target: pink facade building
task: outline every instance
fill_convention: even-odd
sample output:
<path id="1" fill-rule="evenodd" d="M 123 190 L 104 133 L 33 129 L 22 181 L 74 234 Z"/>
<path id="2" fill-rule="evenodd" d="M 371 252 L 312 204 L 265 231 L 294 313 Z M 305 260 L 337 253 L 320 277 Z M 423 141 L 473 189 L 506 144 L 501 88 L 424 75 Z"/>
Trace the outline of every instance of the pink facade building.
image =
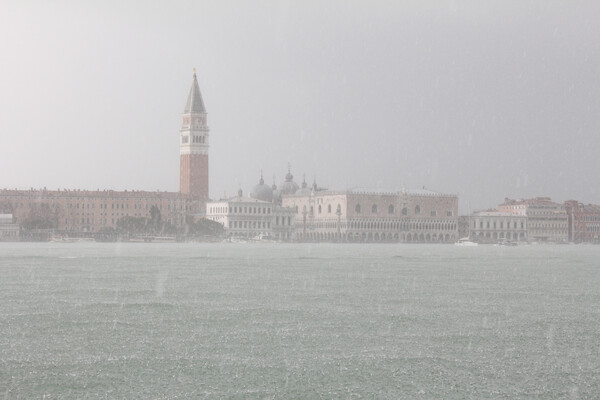
<path id="1" fill-rule="evenodd" d="M 564 204 L 568 218 L 568 229 L 569 241 L 579 243 L 583 242 L 594 243 L 600 243 L 600 205 L 582 204 L 575 200 L 568 200 Z"/>
<path id="2" fill-rule="evenodd" d="M 498 206 L 498 212 L 526 216 L 527 218 L 527 232 L 526 236 L 529 241 L 536 242 L 549 242 L 562 243 L 568 241 L 568 225 L 567 214 L 563 205 L 552 201 L 549 197 L 538 197 L 530 199 L 523 199 L 515 200 L 506 198 L 504 202 Z"/>
<path id="3" fill-rule="evenodd" d="M 458 195 L 446 194 L 425 190 L 405 190 L 389 193 L 349 190 L 318 190 L 315 183 L 312 190 L 304 188 L 290 194 L 282 194 L 282 206 L 292 209 L 295 214 L 295 239 L 303 241 L 389 242 L 425 242 L 448 243 L 458 240 Z"/>
<path id="4" fill-rule="evenodd" d="M 194 70 L 193 80 L 184 110 L 180 139 L 180 192 L 167 192 L 95 190 L 48 190 L 44 189 L 16 190 L 4 189 L 0 191 L 0 213 L 12 213 L 17 223 L 22 225 L 25 221 L 35 219 L 45 221 L 43 225 L 56 230 L 68 232 L 102 232 L 116 227 L 119 220 L 124 217 L 149 217 L 153 205 L 160 211 L 162 220 L 176 226 L 183 226 L 187 216 L 203 213 L 208 199 L 209 188 L 208 167 L 208 136 L 207 115 Z"/>

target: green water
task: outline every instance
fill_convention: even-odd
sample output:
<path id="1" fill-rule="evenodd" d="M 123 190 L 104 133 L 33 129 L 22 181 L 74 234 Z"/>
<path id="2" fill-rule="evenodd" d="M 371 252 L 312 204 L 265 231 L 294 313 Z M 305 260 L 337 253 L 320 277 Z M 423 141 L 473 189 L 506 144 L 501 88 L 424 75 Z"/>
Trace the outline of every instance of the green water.
<path id="1" fill-rule="evenodd" d="M 445 245 L 109 244 L 83 243 L 31 244 L 0 244 L 0 399 L 141 398 L 222 398 L 245 399 L 263 398 L 513 399 L 596 399 L 600 390 L 600 246 L 460 247 Z"/>

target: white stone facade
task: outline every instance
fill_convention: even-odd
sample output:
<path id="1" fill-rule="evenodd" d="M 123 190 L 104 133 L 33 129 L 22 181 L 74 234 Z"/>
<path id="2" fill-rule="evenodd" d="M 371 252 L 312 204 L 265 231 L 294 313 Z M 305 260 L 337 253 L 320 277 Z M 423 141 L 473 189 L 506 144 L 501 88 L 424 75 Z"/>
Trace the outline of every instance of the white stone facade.
<path id="1" fill-rule="evenodd" d="M 0 214 L 0 241 L 18 241 L 20 237 L 20 228 L 18 224 L 13 223 L 13 214 Z"/>
<path id="2" fill-rule="evenodd" d="M 470 230 L 469 235 L 470 239 L 479 243 L 496 243 L 499 241 L 512 241 L 516 242 L 527 241 L 527 217 L 520 213 L 512 213 L 493 211 L 483 211 L 474 213 L 469 217 L 470 223 Z"/>
<path id="3" fill-rule="evenodd" d="M 206 218 L 210 220 L 218 222 L 222 224 L 228 237 L 235 237 L 251 239 L 262 235 L 271 237 L 280 240 L 290 240 L 292 237 L 292 233 L 294 225 L 294 214 L 292 210 L 281 207 L 270 202 L 255 199 L 248 197 L 238 196 L 233 198 L 214 202 L 207 203 L 206 208 Z"/>
<path id="4" fill-rule="evenodd" d="M 547 197 L 536 197 L 538 198 L 517 200 L 505 199 L 505 202 L 499 206 L 499 212 L 506 212 L 518 215 L 526 215 L 527 219 L 527 237 L 530 242 L 540 242 L 563 243 L 568 241 L 568 217 L 564 205 L 553 202 Z"/>
<path id="5" fill-rule="evenodd" d="M 282 195 L 282 205 L 291 208 L 296 212 L 295 238 L 300 241 L 337 241 L 360 242 L 452 242 L 457 241 L 458 199 L 456 195 L 443 194 L 425 190 L 386 193 L 353 191 L 313 191 L 307 194 Z"/>

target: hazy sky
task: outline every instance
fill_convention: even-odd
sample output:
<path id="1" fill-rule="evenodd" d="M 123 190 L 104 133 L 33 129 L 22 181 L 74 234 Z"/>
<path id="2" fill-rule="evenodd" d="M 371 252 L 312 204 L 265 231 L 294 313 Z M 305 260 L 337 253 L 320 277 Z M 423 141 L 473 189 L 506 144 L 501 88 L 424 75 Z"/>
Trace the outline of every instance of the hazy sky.
<path id="1" fill-rule="evenodd" d="M 359 187 L 380 190 L 426 187 L 433 190 L 460 194 L 461 210 L 494 207 L 506 197 L 549 196 L 558 201 L 572 199 L 599 204 L 600 137 L 600 1 L 416 1 L 354 2 L 138 1 L 4 1 L 0 6 L 0 134 L 1 140 L 0 187 L 179 190 L 179 132 L 181 116 L 192 77 L 192 69 L 196 67 L 211 130 L 210 169 L 211 197 L 233 195 L 240 186 L 248 193 L 263 169 L 266 182 L 272 183 L 273 174 L 281 184 L 289 162 L 298 183 L 305 172 L 308 180 L 335 189 Z"/>

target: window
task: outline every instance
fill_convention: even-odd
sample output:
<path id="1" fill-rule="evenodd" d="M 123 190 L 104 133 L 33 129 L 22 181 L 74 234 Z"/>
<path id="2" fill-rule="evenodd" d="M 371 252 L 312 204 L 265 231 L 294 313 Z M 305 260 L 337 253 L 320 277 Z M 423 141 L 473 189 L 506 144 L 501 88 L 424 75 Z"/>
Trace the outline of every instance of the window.
<path id="1" fill-rule="evenodd" d="M 188 136 L 182 136 L 182 143 L 184 144 L 188 143 L 189 140 Z"/>
<path id="2" fill-rule="evenodd" d="M 318 207 L 318 212 L 320 215 L 322 211 L 322 207 L 320 204 Z"/>
<path id="3" fill-rule="evenodd" d="M 419 205 L 418 204 L 415 208 L 415 214 L 420 214 L 420 212 L 421 210 Z"/>
<path id="4" fill-rule="evenodd" d="M 374 204 L 372 206 L 372 213 L 377 213 L 377 206 L 378 205 Z"/>
<path id="5" fill-rule="evenodd" d="M 403 216 L 407 216 L 408 211 L 406 207 L 405 206 L 402 210 L 402 214 Z"/>
<path id="6" fill-rule="evenodd" d="M 431 218 L 432 217 L 436 217 L 437 216 L 437 212 L 436 210 L 432 210 L 430 213 Z"/>
<path id="7" fill-rule="evenodd" d="M 329 203 L 328 208 L 328 213 L 331 213 L 331 206 Z"/>
<path id="8" fill-rule="evenodd" d="M 355 207 L 355 211 L 356 213 L 360 213 L 361 212 L 361 208 L 360 204 L 357 204 Z"/>
<path id="9" fill-rule="evenodd" d="M 448 210 L 447 213 L 447 217 L 451 217 L 453 216 L 453 212 L 452 210 Z"/>
<path id="10" fill-rule="evenodd" d="M 394 212 L 394 207 L 393 205 L 389 205 L 388 209 L 388 213 L 391 214 L 395 213 Z"/>

